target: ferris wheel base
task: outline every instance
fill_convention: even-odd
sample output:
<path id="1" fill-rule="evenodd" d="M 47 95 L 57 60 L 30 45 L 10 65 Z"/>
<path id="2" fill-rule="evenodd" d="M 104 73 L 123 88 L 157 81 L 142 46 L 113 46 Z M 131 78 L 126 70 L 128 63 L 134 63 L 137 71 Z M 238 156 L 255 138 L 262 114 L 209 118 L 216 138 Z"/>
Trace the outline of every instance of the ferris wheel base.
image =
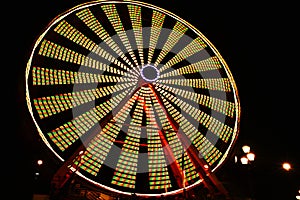
<path id="1" fill-rule="evenodd" d="M 157 196 L 153 197 L 153 196 L 146 197 L 136 196 L 134 192 L 130 195 L 115 193 L 111 191 L 96 187 L 92 185 L 78 176 L 74 173 L 69 173 L 63 177 L 61 175 L 59 180 L 57 174 L 52 179 L 49 197 L 47 200 L 143 200 L 141 199 L 150 200 L 160 199 L 169 200 L 213 200 L 227 200 L 231 199 L 227 190 L 214 174 L 210 174 L 210 179 L 214 179 L 214 185 L 212 185 L 212 182 L 207 180 L 206 184 L 201 184 L 194 188 L 189 190 L 185 190 L 181 193 L 177 194 L 164 196 L 165 195 Z M 211 186 L 207 187 L 209 181 Z"/>

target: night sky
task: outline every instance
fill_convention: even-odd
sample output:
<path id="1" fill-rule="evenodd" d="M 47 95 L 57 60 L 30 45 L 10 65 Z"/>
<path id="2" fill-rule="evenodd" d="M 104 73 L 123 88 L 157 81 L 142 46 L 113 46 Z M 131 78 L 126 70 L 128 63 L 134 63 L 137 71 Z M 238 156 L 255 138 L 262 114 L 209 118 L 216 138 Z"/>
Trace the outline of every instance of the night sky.
<path id="1" fill-rule="evenodd" d="M 197 1 L 178 0 L 174 1 L 169 0 L 151 1 L 144 1 L 166 9 L 190 23 L 203 33 L 218 50 L 228 65 L 236 82 L 241 104 L 240 133 L 232 154 L 217 173 L 219 178 L 228 184 L 229 190 L 235 193 L 246 193 L 249 188 L 241 178 L 252 178 L 252 189 L 256 200 L 264 199 L 293 200 L 300 188 L 299 115 L 299 79 L 298 74 L 299 66 L 299 46 L 298 13 L 294 4 L 264 4 L 252 2 L 240 2 L 229 5 L 224 3 L 218 4 L 214 1 L 204 3 Z M 3 106 L 5 111 L 2 116 L 4 120 L 2 131 L 4 137 L 1 164 L 3 177 L 6 181 L 7 191 L 12 195 L 20 196 L 23 200 L 31 199 L 31 194 L 33 190 L 33 182 L 34 160 L 41 157 L 47 158 L 48 152 L 37 136 L 37 132 L 27 108 L 25 97 L 25 72 L 26 64 L 35 40 L 52 19 L 61 13 L 84 1 L 55 1 L 39 3 L 9 3 L 7 16 L 2 16 L 2 32 L 6 35 L 2 38 L 5 55 L 2 59 L 4 63 L 1 68 L 6 70 L 2 74 Z M 249 170 L 233 163 L 234 152 L 239 152 L 242 144 L 249 144 L 256 155 L 256 160 Z M 288 172 L 282 170 L 281 165 L 283 161 L 291 162 L 293 169 Z M 50 159 L 48 164 L 55 166 L 54 161 Z M 12 92 L 12 96 L 6 96 L 7 92 Z M 14 85 L 12 89 L 6 87 Z"/>

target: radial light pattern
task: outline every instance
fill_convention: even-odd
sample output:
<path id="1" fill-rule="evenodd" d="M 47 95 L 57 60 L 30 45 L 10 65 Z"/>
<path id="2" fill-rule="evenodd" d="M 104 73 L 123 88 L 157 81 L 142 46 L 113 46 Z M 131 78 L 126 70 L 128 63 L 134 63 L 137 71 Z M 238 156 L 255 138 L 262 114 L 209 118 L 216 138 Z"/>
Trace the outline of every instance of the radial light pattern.
<path id="1" fill-rule="evenodd" d="M 66 161 L 76 153 L 79 148 L 83 148 L 84 152 L 80 160 L 76 159 L 72 162 L 78 166 L 77 174 L 96 185 L 116 192 L 129 194 L 134 192 L 142 196 L 179 193 L 185 188 L 196 186 L 203 181 L 203 170 L 215 171 L 223 163 L 238 135 L 240 108 L 235 82 L 227 65 L 216 49 L 203 34 L 187 22 L 168 11 L 152 5 L 135 1 L 93 1 L 73 8 L 55 18 L 37 39 L 27 65 L 26 76 L 26 91 L 28 107 L 43 141 L 61 161 Z"/>

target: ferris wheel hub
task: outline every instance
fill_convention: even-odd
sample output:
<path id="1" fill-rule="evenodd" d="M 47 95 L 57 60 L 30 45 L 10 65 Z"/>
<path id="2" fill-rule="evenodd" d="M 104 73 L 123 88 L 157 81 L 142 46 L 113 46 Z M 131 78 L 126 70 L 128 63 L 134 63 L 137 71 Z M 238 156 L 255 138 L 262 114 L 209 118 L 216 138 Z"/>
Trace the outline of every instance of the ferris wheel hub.
<path id="1" fill-rule="evenodd" d="M 155 82 L 159 77 L 160 72 L 159 71 L 156 67 L 150 64 L 147 64 L 145 65 L 141 68 L 140 73 L 144 81 L 148 82 L 152 83 L 150 82 Z"/>

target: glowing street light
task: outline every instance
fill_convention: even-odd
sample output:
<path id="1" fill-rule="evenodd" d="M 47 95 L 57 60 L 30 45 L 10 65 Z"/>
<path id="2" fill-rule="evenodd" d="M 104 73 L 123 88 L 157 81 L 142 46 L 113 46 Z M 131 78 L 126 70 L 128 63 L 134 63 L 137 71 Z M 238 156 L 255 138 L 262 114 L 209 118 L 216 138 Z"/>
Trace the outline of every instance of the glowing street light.
<path id="1" fill-rule="evenodd" d="M 242 145 L 242 150 L 244 154 L 244 155 L 241 156 L 240 161 L 243 165 L 249 164 L 255 160 L 255 155 L 254 153 L 249 150 L 251 150 L 250 146 L 246 145 L 244 145 L 243 147 Z M 235 162 L 237 162 L 237 157 L 235 157 Z"/>
<path id="2" fill-rule="evenodd" d="M 282 168 L 287 171 L 291 170 L 291 164 L 287 162 L 285 162 L 282 164 Z"/>
<path id="3" fill-rule="evenodd" d="M 249 159 L 246 157 L 244 156 L 240 158 L 241 163 L 244 164 L 248 164 L 249 163 Z"/>
<path id="4" fill-rule="evenodd" d="M 243 152 L 246 154 L 250 152 L 250 146 L 246 145 L 245 144 L 242 148 Z"/>
<path id="5" fill-rule="evenodd" d="M 38 160 L 37 163 L 39 166 L 43 164 L 43 160 Z"/>
<path id="6" fill-rule="evenodd" d="M 247 188 L 246 195 L 248 198 L 246 199 L 253 199 L 254 189 L 253 185 L 254 183 L 252 177 L 253 170 L 255 166 L 251 163 L 255 161 L 255 155 L 251 150 L 250 146 L 246 145 L 243 145 L 238 153 L 237 157 L 236 155 L 235 157 L 235 161 L 237 164 L 238 158 L 239 155 L 239 160 L 242 165 L 246 167 L 242 167 L 242 168 L 247 170 L 247 173 L 244 174 L 246 175 L 245 177 L 247 180 L 245 185 Z"/>
<path id="7" fill-rule="evenodd" d="M 300 191 L 299 189 L 298 194 L 296 197 L 297 200 L 300 200 Z"/>
<path id="8" fill-rule="evenodd" d="M 246 156 L 249 161 L 254 161 L 255 157 L 255 154 L 251 152 L 249 152 L 249 154 L 248 152 Z"/>

